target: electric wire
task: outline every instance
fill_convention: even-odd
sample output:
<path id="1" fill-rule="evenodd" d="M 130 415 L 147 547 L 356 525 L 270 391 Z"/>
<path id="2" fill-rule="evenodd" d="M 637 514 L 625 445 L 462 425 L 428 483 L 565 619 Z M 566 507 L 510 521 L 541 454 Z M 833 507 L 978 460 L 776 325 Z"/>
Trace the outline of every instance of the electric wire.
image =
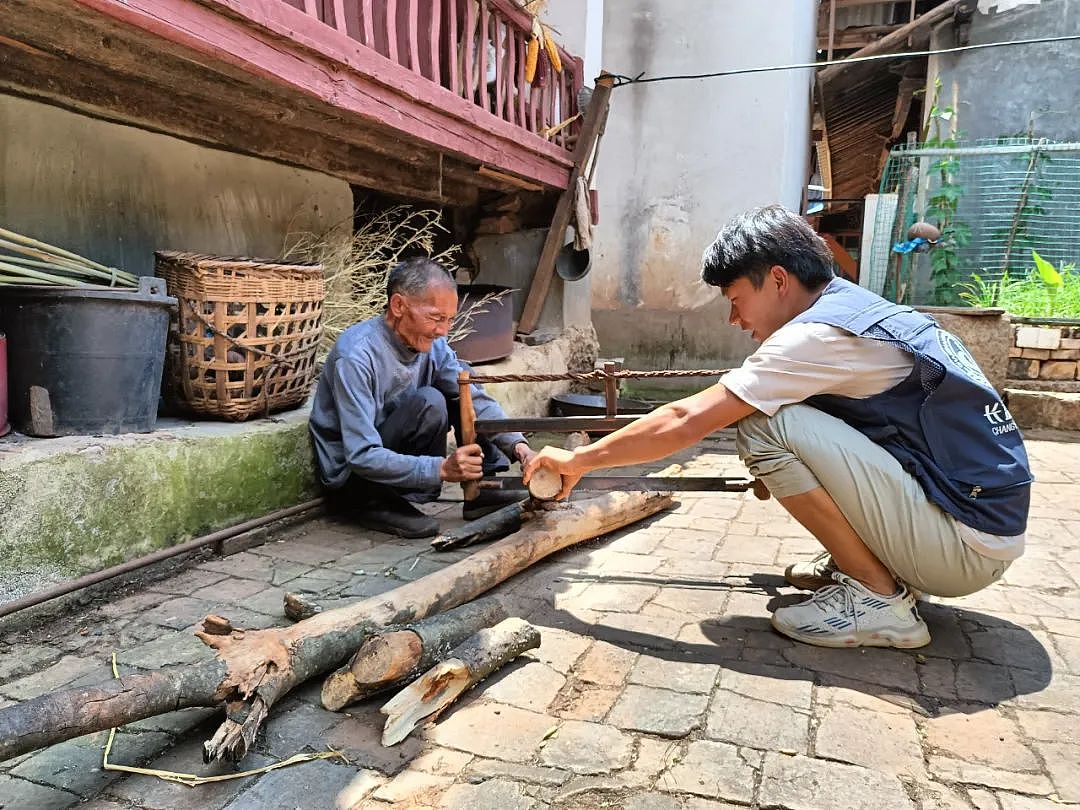
<path id="1" fill-rule="evenodd" d="M 696 74 L 681 74 L 646 77 L 644 72 L 631 76 L 623 74 L 609 74 L 614 79 L 613 87 L 669 81 L 702 79 L 770 72 L 824 68 L 836 65 L 849 65 L 886 60 L 919 58 L 929 56 L 951 54 L 1000 47 L 1057 43 L 1080 40 L 1080 34 L 963 45 L 949 48 L 910 51 L 826 60 L 815 62 L 765 66 L 735 69 Z"/>

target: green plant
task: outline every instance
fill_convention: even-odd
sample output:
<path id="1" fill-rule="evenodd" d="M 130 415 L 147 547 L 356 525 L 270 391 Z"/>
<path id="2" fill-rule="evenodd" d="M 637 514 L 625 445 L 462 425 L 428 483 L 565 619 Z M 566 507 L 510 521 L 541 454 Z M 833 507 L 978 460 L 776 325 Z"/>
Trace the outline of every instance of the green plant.
<path id="1" fill-rule="evenodd" d="M 971 242 L 971 227 L 957 218 L 958 207 L 966 188 L 956 181 L 961 164 L 956 156 L 946 155 L 931 164 L 931 170 L 937 173 L 937 185 L 928 199 L 924 214 L 926 220 L 934 223 L 941 233 L 939 244 L 930 252 L 931 271 L 935 303 L 946 305 L 956 303 L 956 280 L 960 273 L 959 251 Z M 956 110 L 952 107 L 941 107 L 939 103 L 941 82 L 939 78 L 935 83 L 934 93 L 924 135 L 924 146 L 932 148 L 953 149 L 957 146 L 959 134 L 955 129 Z"/>
<path id="2" fill-rule="evenodd" d="M 1036 252 L 1032 251 L 1034 266 L 1022 277 L 1013 277 L 1006 272 L 996 281 L 986 279 L 973 273 L 970 280 L 956 287 L 960 299 L 971 306 L 984 307 L 1000 307 L 1017 316 L 1039 318 L 1080 318 L 1080 275 L 1075 264 L 1063 264 L 1057 269 Z"/>

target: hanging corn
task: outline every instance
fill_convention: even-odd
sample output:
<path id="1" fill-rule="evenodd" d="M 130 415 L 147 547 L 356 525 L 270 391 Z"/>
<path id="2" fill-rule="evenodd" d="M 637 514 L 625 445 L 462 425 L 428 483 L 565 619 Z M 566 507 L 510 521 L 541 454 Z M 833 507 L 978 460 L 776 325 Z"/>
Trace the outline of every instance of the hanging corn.
<path id="1" fill-rule="evenodd" d="M 555 42 L 547 28 L 543 28 L 545 50 L 547 54 L 553 69 L 556 73 L 562 73 L 562 65 L 560 56 Z"/>
<path id="2" fill-rule="evenodd" d="M 539 39 L 534 35 L 529 40 L 527 47 L 525 74 L 525 81 L 530 84 L 533 84 L 535 79 L 539 53 Z"/>

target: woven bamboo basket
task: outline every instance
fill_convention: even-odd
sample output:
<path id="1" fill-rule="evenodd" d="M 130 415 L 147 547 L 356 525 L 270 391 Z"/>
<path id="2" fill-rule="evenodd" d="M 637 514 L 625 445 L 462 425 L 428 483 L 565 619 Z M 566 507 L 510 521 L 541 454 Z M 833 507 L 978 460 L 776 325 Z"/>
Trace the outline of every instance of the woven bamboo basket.
<path id="1" fill-rule="evenodd" d="M 316 353 L 322 329 L 322 312 L 325 288 L 321 266 L 275 263 L 243 258 L 228 258 L 184 252 L 157 252 L 156 274 L 166 280 L 169 293 L 177 298 L 178 306 L 170 328 L 165 377 L 167 395 L 183 408 L 205 416 L 241 421 L 297 406 L 305 400 L 317 374 Z"/>

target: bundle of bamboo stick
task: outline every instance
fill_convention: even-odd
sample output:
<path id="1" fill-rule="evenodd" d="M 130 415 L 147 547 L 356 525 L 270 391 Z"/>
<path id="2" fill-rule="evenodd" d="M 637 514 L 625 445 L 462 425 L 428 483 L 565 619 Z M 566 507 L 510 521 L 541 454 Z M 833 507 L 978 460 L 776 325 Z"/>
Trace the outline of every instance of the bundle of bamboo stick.
<path id="1" fill-rule="evenodd" d="M 138 280 L 135 275 L 102 265 L 73 253 L 2 228 L 0 228 L 0 285 L 104 286 L 128 288 L 138 288 Z"/>

